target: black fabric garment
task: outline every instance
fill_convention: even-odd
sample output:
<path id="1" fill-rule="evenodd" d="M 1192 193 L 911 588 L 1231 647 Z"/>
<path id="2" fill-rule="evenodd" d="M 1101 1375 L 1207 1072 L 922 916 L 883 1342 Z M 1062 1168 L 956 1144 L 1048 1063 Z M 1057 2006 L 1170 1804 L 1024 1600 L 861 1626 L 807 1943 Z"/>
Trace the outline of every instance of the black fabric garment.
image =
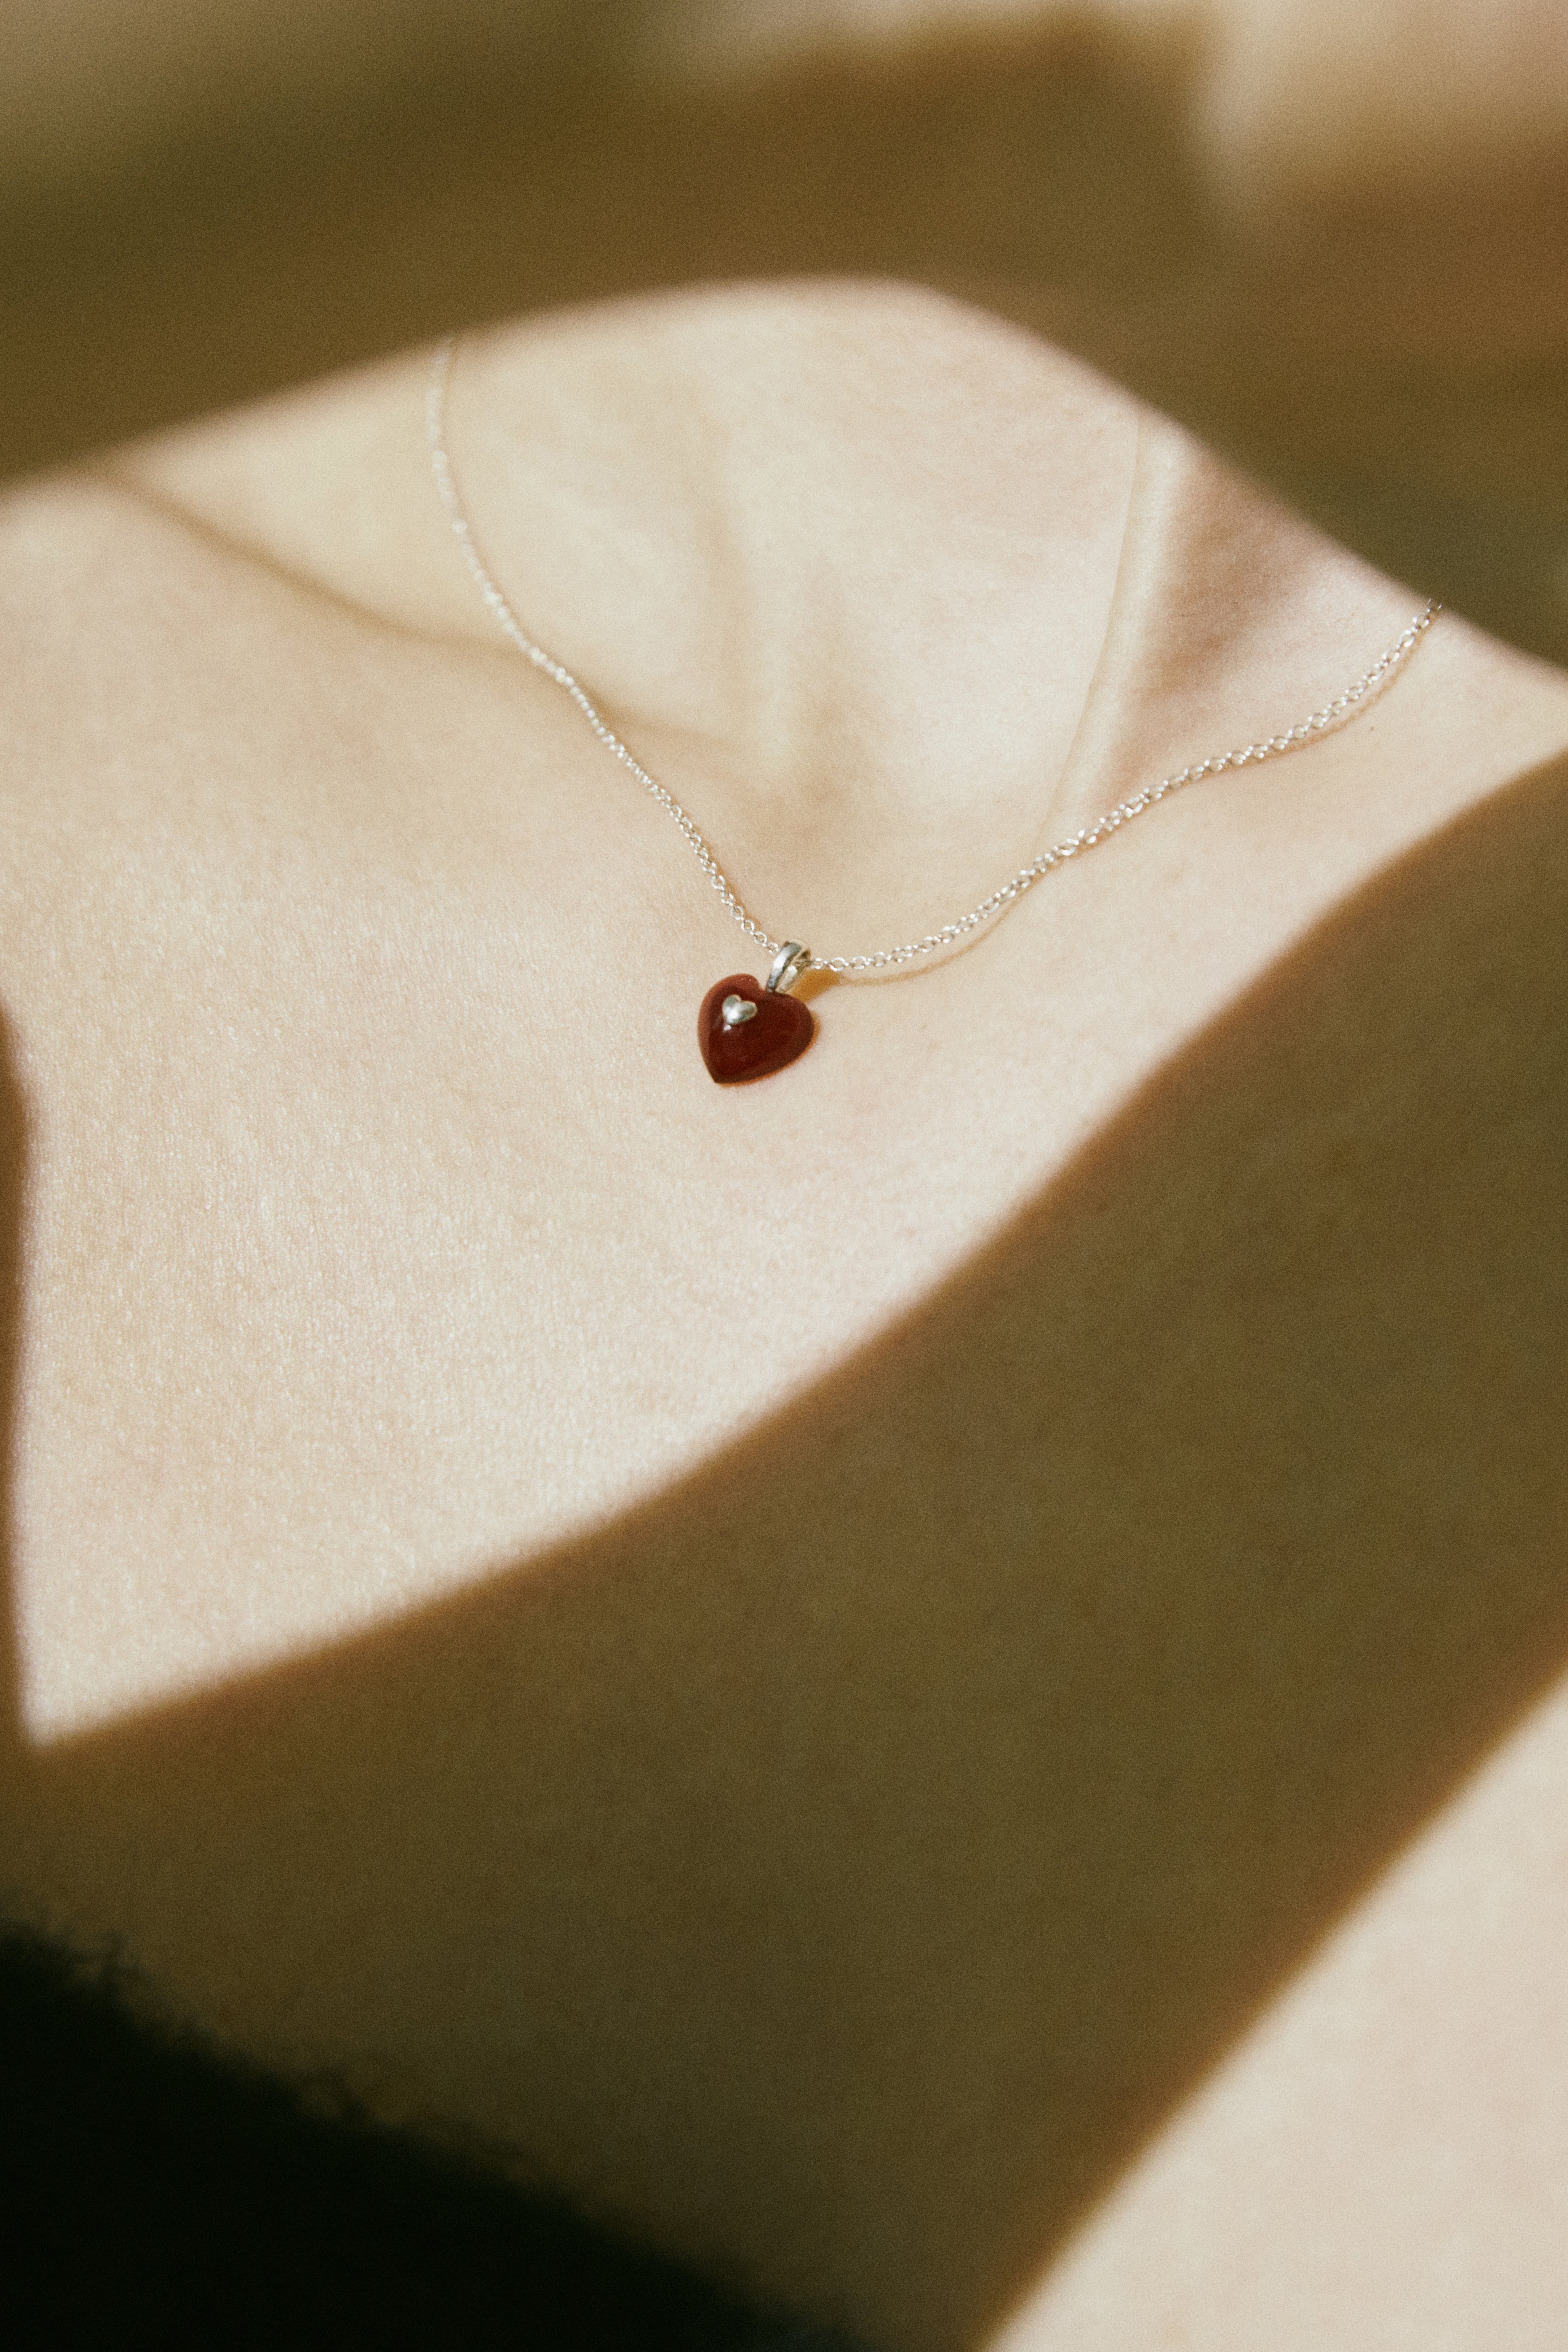
<path id="1" fill-rule="evenodd" d="M 590 2225 L 563 2204 L 521 2193 L 483 2165 L 377 2125 L 340 2095 L 308 2094 L 142 2018 L 113 1968 L 83 1961 L 37 1937 L 12 1929 L 0 1941 L 0 2344 L 23 2352 L 180 2352 L 187 2345 L 226 2352 L 830 2352 L 834 2338 L 748 2307 L 740 2295 Z"/>

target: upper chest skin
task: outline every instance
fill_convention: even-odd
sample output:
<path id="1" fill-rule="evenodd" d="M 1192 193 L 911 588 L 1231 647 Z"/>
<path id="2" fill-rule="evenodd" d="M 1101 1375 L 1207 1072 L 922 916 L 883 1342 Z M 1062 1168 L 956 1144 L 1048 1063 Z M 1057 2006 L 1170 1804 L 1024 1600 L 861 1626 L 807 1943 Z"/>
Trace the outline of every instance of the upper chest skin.
<path id="1" fill-rule="evenodd" d="M 695 1054 L 696 998 L 743 957 L 671 828 L 548 690 L 497 658 L 368 617 L 112 489 L 65 486 L 13 510 L 5 757 L 5 993 L 21 1179 L 12 1526 L 19 1666 L 17 1884 L 79 1926 L 119 1927 L 197 2015 L 265 2048 L 380 2067 L 398 2102 L 473 2116 L 581 2189 L 911 2341 L 972 2336 L 1145 2126 L 1550 1667 L 1552 1476 L 1541 1467 L 1560 1381 L 1540 1239 L 1554 1213 L 1554 1040 L 1521 1034 L 1559 900 L 1539 798 L 1488 799 L 1563 738 L 1562 689 L 1451 628 L 1373 718 L 1256 782 L 1194 791 L 1036 893 L 972 953 L 916 982 L 824 994 L 812 1054 L 773 1083 L 715 1090 Z"/>

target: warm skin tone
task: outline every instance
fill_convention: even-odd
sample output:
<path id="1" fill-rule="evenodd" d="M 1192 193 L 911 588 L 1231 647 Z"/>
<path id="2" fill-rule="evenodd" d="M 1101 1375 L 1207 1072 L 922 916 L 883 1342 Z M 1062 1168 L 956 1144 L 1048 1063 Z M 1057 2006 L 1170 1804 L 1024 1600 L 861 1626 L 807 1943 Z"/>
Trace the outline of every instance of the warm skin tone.
<path id="1" fill-rule="evenodd" d="M 79 1934 L 119 1930 L 184 2010 L 285 2062 L 346 2065 L 394 2109 L 478 2122 L 575 2189 L 897 2342 L 977 2342 L 1163 2115 L 1196 2135 L 1214 2207 L 1152 2183 L 1108 2210 L 1099 2336 L 1046 2297 L 1038 2343 L 1382 2344 L 1391 2294 L 1480 2347 L 1566 2293 L 1554 2208 L 1521 2253 L 1491 2222 L 1561 2152 L 1561 2108 L 1533 2099 L 1556 2054 L 1531 1990 L 1556 1964 L 1559 1924 L 1535 1890 L 1565 1791 L 1551 1759 L 1482 1843 L 1479 1901 L 1377 1892 L 1373 1959 L 1215 2112 L 1184 2105 L 1220 2045 L 1552 1672 L 1558 1490 L 1543 1213 L 1562 1158 L 1533 1027 L 1563 911 L 1535 798 L 1408 871 L 1409 852 L 1568 742 L 1568 688 L 1447 619 L 1374 712 L 1292 763 L 1195 790 L 1052 882 L 978 949 L 920 980 L 822 998 L 823 1040 L 787 1079 L 721 1095 L 695 1059 L 695 998 L 742 949 L 665 820 L 488 628 L 422 474 L 420 361 L 23 496 L 7 524 L 7 1003 L 29 1189 L 14 1517 L 24 1729 L 10 1843 L 16 1883 Z M 704 299 L 505 336 L 459 369 L 452 442 L 497 560 L 764 905 L 828 946 L 918 931 L 1142 777 L 1313 708 L 1398 634 L 1411 603 L 1012 330 L 892 290 Z M 1351 2147 L 1326 2087 L 1349 2035 L 1370 2110 Z M 1473 2032 L 1476 1919 L 1505 1918 Z M 1431 2097 L 1405 2095 L 1420 2053 L 1442 2053 L 1436 2182 Z M 1432 2252 L 1460 2227 L 1482 2246 L 1458 2292 Z M 1465 1817 L 1436 1812 L 1440 1867 L 1463 1872 Z"/>
<path id="2" fill-rule="evenodd" d="M 1447 616 L 1378 707 L 1310 753 L 1196 789 L 1052 880 L 974 950 L 915 981 L 821 995 L 822 1040 L 785 1078 L 724 1095 L 695 1058 L 696 998 L 746 955 L 668 824 L 489 627 L 423 474 L 418 356 L 22 491 L 4 517 L 4 997 L 23 1204 L 10 1527 L 19 1653 L 6 1842 L 10 1883 L 77 1933 L 120 1932 L 183 2010 L 281 2062 L 344 2066 L 391 2110 L 475 2123 L 577 2191 L 888 2339 L 933 2348 L 994 2340 L 1009 2309 L 1028 2352 L 1547 2347 L 1568 2304 L 1563 1945 L 1563 1062 L 1553 1007 L 1567 890 L 1568 680 Z M 690 298 L 512 329 L 466 352 L 453 389 L 452 448 L 505 584 L 706 827 L 758 912 L 827 951 L 918 933 L 1150 775 L 1300 717 L 1395 637 L 1415 600 L 1272 507 L 1110 386 L 981 313 L 866 283 Z"/>

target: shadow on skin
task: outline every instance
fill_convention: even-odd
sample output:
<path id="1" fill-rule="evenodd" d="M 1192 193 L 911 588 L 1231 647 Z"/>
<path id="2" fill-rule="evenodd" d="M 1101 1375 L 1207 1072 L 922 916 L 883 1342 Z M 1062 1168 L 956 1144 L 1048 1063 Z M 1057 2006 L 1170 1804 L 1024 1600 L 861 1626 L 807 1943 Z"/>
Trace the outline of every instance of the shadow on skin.
<path id="1" fill-rule="evenodd" d="M 1560 982 L 1568 917 L 1568 762 L 1500 793 L 1349 900 L 1146 1087 L 1005 1234 L 891 1332 L 695 1475 L 615 1522 L 386 1630 L 31 1755 L 16 1780 L 6 1870 L 77 1933 L 115 1927 L 179 2003 L 216 2031 L 295 2063 L 364 2059 L 389 2111 L 462 2117 L 594 2203 L 887 2340 L 928 2347 L 978 2344 L 1132 2154 L 1563 1664 L 1568 1628 L 1562 1537 L 1568 1495 L 1568 1041 Z"/>
<path id="2" fill-rule="evenodd" d="M 22 1690 L 16 1614 L 9 1599 L 14 1588 L 13 1559 L 15 1536 L 11 1493 L 18 1362 L 22 1335 L 21 1241 L 26 1166 L 26 1115 L 16 1071 L 8 1024 L 0 1015 L 0 1430 L 5 1432 L 4 1494 L 0 1496 L 0 1571 L 7 1603 L 0 1612 L 0 1769 L 8 1779 L 26 1752 L 22 1725 Z"/>

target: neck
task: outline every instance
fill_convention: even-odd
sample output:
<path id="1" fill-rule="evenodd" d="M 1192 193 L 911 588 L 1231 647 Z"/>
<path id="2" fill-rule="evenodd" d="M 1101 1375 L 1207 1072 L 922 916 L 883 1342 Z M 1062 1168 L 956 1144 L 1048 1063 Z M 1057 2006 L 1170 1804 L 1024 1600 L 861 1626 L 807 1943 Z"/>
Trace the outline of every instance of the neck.
<path id="1" fill-rule="evenodd" d="M 701 292 L 569 314 L 465 343 L 450 385 L 448 446 L 479 541 L 525 627 L 577 673 L 644 761 L 687 803 L 765 919 L 836 948 L 922 933 L 979 898 L 1029 857 L 1165 772 L 1290 724 L 1358 676 L 1408 617 L 1411 599 L 1298 523 L 1127 397 L 1020 331 L 913 288 L 817 284 Z M 525 675 L 454 558 L 420 454 L 423 363 L 416 357 L 338 394 L 331 385 L 188 436 L 142 461 L 141 473 L 229 533 L 386 620 L 486 648 L 509 696 L 554 691 Z"/>
<path id="2" fill-rule="evenodd" d="M 720 845 L 769 895 L 772 877 L 809 889 L 819 926 L 863 928 L 866 909 L 971 856 L 980 887 L 1000 854 L 1027 854 L 1077 732 L 1113 601 L 1140 425 L 1134 407 L 1013 330 L 902 289 L 810 289 L 692 298 L 498 340 L 459 358 L 450 407 L 450 446 L 477 533 L 525 625 L 583 677 L 653 771 L 703 816 Z"/>
<path id="3" fill-rule="evenodd" d="M 1109 385 L 994 320 L 905 289 L 816 287 L 687 297 L 507 332 L 462 354 L 452 396 L 450 446 L 479 540 L 525 625 L 583 678 L 648 765 L 688 803 L 762 903 L 799 908 L 822 938 L 936 919 L 1165 770 L 1291 723 L 1365 667 L 1402 601 Z M 476 600 L 462 622 L 483 637 L 490 624 Z"/>

